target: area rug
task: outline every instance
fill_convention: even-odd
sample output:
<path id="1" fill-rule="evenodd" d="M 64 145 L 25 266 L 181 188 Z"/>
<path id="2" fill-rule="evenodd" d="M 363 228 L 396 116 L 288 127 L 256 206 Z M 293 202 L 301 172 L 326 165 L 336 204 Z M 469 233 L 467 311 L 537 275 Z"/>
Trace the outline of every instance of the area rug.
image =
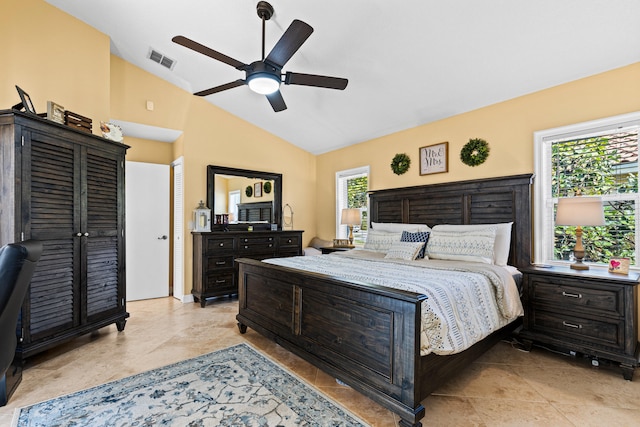
<path id="1" fill-rule="evenodd" d="M 242 344 L 112 382 L 89 389 L 15 410 L 13 424 L 18 427 L 109 426 L 184 426 L 195 427 L 228 426 L 367 426 L 363 422 L 293 374 L 289 372 L 248 344 Z"/>

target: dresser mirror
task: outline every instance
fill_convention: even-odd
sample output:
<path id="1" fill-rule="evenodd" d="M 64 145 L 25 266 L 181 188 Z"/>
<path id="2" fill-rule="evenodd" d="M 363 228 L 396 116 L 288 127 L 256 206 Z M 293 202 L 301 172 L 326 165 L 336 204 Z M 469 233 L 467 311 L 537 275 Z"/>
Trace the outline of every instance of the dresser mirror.
<path id="1" fill-rule="evenodd" d="M 232 230 L 247 230 L 250 226 L 255 230 L 271 230 L 274 223 L 278 230 L 282 230 L 282 174 L 209 165 L 207 169 L 207 206 L 212 210 L 211 221 L 211 231 Z"/>

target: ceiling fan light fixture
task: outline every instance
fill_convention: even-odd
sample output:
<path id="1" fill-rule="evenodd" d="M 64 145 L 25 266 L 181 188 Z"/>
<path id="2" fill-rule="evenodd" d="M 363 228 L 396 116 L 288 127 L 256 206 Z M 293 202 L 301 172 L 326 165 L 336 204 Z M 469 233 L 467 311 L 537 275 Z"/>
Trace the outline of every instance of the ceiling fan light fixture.
<path id="1" fill-rule="evenodd" d="M 259 72 L 247 77 L 247 83 L 250 89 L 255 92 L 259 94 L 266 95 L 276 92 L 279 88 L 281 81 L 276 75 L 270 73 L 264 72 Z"/>

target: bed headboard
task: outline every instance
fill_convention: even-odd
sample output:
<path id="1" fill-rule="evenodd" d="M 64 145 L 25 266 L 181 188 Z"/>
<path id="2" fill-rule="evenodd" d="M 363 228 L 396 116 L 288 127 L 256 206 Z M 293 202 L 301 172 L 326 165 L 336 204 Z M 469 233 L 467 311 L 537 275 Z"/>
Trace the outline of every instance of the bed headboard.
<path id="1" fill-rule="evenodd" d="M 427 185 L 374 191 L 370 192 L 369 218 L 371 222 L 417 223 L 433 226 L 439 224 L 472 224 L 513 222 L 509 264 L 519 267 L 527 266 L 531 263 L 532 245 L 531 188 L 533 181 L 533 174 L 524 174 L 512 176 Z"/>

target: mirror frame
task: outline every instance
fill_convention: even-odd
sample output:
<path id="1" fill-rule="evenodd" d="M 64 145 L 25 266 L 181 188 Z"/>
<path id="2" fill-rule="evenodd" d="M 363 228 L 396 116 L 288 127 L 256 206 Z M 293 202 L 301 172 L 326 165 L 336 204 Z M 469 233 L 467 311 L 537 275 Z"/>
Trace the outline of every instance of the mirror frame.
<path id="1" fill-rule="evenodd" d="M 207 165 L 207 206 L 212 212 L 212 218 L 214 217 L 215 177 L 216 174 L 227 175 L 250 178 L 255 178 L 274 181 L 273 190 L 274 195 L 273 204 L 273 209 L 274 223 L 278 225 L 278 230 L 282 230 L 282 174 L 276 173 L 241 169 L 212 165 Z M 211 224 L 211 231 L 242 229 L 243 230 L 247 228 L 247 224 Z M 262 229 L 267 230 L 271 230 L 271 225 L 268 223 L 257 223 L 253 224 L 254 230 Z"/>

